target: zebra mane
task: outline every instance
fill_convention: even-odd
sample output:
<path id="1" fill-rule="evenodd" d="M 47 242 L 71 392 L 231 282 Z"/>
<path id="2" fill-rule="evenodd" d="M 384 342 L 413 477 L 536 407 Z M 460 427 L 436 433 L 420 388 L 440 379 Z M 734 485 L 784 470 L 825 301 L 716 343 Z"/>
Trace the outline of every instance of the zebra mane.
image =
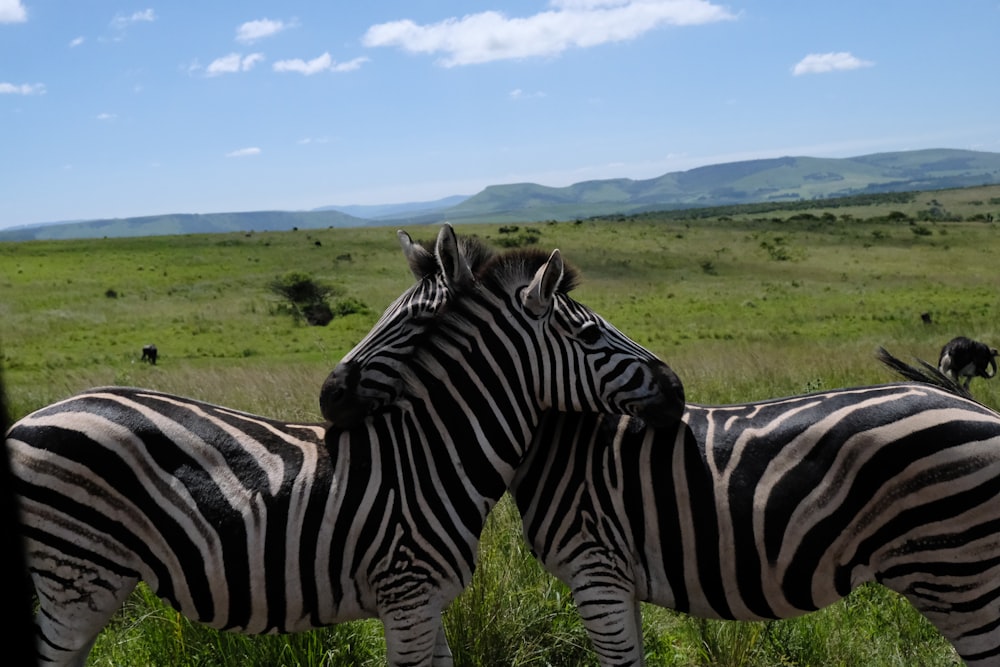
<path id="1" fill-rule="evenodd" d="M 478 236 L 472 235 L 458 236 L 459 247 L 476 279 L 493 287 L 501 288 L 513 280 L 526 276 L 530 279 L 541 266 L 549 259 L 549 253 L 537 248 L 518 248 L 499 252 Z M 432 251 L 415 256 L 415 273 L 426 276 L 435 273 L 440 269 L 433 251 L 435 242 L 420 241 L 419 245 Z M 557 291 L 568 293 L 578 286 L 580 279 L 580 271 L 564 260 L 564 272 Z"/>
<path id="2" fill-rule="evenodd" d="M 479 237 L 473 235 L 463 236 L 457 238 L 460 250 L 465 257 L 472 272 L 476 274 L 498 253 Z M 418 245 L 428 250 L 428 252 L 415 254 L 410 259 L 416 265 L 411 267 L 415 275 L 425 276 L 435 274 L 440 270 L 434 251 L 436 246 L 435 241 L 430 241 L 417 241 Z"/>
<path id="3" fill-rule="evenodd" d="M 914 367 L 895 357 L 881 346 L 876 350 L 876 358 L 889 368 L 909 380 L 932 385 L 962 397 L 978 402 L 967 389 L 939 371 L 936 367 L 921 359 L 915 358 L 922 368 Z"/>
<path id="4" fill-rule="evenodd" d="M 496 254 L 477 271 L 474 269 L 478 279 L 488 286 L 496 288 L 501 288 L 514 280 L 525 277 L 529 279 L 534 276 L 535 272 L 548 261 L 551 254 L 537 248 L 518 248 Z M 576 268 L 564 261 L 563 272 L 557 291 L 562 293 L 567 294 L 577 287 L 580 281 L 580 273 Z"/>

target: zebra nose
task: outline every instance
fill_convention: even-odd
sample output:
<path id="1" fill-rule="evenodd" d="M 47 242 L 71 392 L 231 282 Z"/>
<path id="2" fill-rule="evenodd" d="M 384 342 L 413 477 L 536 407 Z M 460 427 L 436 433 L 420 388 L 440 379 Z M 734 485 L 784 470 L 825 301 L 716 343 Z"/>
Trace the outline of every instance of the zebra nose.
<path id="1" fill-rule="evenodd" d="M 669 427 L 680 421 L 685 409 L 685 394 L 683 383 L 673 370 L 666 363 L 660 362 L 653 368 L 655 383 L 659 391 L 659 399 L 646 405 L 639 416 L 655 427 Z"/>
<path id="2" fill-rule="evenodd" d="M 360 369 L 357 363 L 351 362 L 343 362 L 338 364 L 323 383 L 320 394 L 320 409 L 324 418 L 340 428 L 349 428 L 361 421 L 368 412 L 367 406 L 356 393 L 360 375 Z"/>

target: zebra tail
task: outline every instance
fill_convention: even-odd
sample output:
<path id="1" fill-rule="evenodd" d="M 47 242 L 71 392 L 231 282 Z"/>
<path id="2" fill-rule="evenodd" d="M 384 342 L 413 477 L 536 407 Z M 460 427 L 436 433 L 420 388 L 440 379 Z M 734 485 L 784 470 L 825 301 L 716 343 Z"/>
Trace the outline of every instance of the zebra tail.
<path id="1" fill-rule="evenodd" d="M 910 365 L 895 357 L 880 345 L 876 352 L 876 358 L 889 368 L 909 380 L 932 385 L 940 388 L 962 397 L 978 402 L 967 389 L 939 371 L 936 367 L 921 359 L 915 359 L 923 368 L 918 368 Z"/>

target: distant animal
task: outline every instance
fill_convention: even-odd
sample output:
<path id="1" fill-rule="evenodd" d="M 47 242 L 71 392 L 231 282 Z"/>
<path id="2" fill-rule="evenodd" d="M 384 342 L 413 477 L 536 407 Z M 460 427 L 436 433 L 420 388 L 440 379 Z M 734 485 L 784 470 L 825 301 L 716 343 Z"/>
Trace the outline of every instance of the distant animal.
<path id="1" fill-rule="evenodd" d="M 921 312 L 921 318 L 922 322 L 926 325 L 932 324 L 932 316 L 930 312 Z"/>
<path id="2" fill-rule="evenodd" d="M 156 345 L 151 344 L 145 345 L 142 349 L 142 354 L 141 361 L 148 361 L 150 364 L 155 365 L 157 360 L 158 351 Z"/>
<path id="3" fill-rule="evenodd" d="M 997 360 L 998 350 L 978 341 L 973 340 L 963 336 L 959 336 L 951 340 L 943 346 L 939 357 L 938 368 L 940 372 L 967 389 L 973 377 L 991 378 L 997 374 Z"/>

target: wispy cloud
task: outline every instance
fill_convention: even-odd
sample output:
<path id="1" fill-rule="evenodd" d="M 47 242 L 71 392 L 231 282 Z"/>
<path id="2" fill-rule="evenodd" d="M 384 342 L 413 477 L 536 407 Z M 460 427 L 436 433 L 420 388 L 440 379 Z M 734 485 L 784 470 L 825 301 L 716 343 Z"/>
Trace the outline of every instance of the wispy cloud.
<path id="1" fill-rule="evenodd" d="M 247 147 L 232 151 L 226 154 L 226 157 L 231 158 L 235 158 L 255 156 L 261 154 L 261 149 L 258 147 Z"/>
<path id="2" fill-rule="evenodd" d="M 27 21 L 27 12 L 24 6 L 20 0 L 0 0 L 0 23 L 18 23 Z"/>
<path id="3" fill-rule="evenodd" d="M 4 82 L 0 82 L 0 94 L 35 95 L 45 94 L 46 90 L 44 84 L 13 84 Z"/>
<path id="4" fill-rule="evenodd" d="M 116 119 L 117 115 L 113 113 L 109 113 L 105 112 L 106 113 L 101 113 L 96 116 L 97 120 L 104 121 L 112 121 Z"/>
<path id="5" fill-rule="evenodd" d="M 296 72 L 308 76 L 323 72 L 344 72 L 357 70 L 370 59 L 366 57 L 359 57 L 350 61 L 342 62 L 335 62 L 327 51 L 313 60 L 306 61 L 299 59 L 292 59 L 275 62 L 272 69 L 276 72 Z"/>
<path id="6" fill-rule="evenodd" d="M 85 37 L 81 36 L 70 41 L 68 46 L 71 48 L 75 48 L 81 45 L 85 42 Z"/>
<path id="7" fill-rule="evenodd" d="M 509 98 L 513 100 L 520 100 L 545 97 L 545 93 L 538 91 L 531 93 L 526 92 L 521 89 L 515 89 L 509 92 Z"/>
<path id="8" fill-rule="evenodd" d="M 794 66 L 792 71 L 795 76 L 806 74 L 823 73 L 850 70 L 873 66 L 873 62 L 860 59 L 848 52 L 830 52 L 819 54 L 810 54 L 805 57 Z"/>
<path id="9" fill-rule="evenodd" d="M 239 42 L 250 44 L 257 40 L 272 36 L 295 25 L 295 22 L 276 21 L 264 18 L 263 19 L 246 22 L 237 27 L 235 40 Z"/>
<path id="10" fill-rule="evenodd" d="M 253 53 L 245 56 L 239 53 L 230 53 L 231 54 L 218 58 L 208 65 L 206 69 L 206 76 L 218 76 L 224 74 L 249 71 L 259 62 L 265 58 L 262 53 Z"/>
<path id="11" fill-rule="evenodd" d="M 153 22 L 157 18 L 154 10 L 150 8 L 141 11 L 137 11 L 129 15 L 123 14 L 118 14 L 112 19 L 111 26 L 116 29 L 123 30 L 133 24 L 143 22 Z"/>
<path id="12" fill-rule="evenodd" d="M 557 55 L 570 48 L 584 48 L 635 39 L 652 30 L 665 26 L 692 26 L 736 19 L 736 15 L 723 7 L 704 0 L 551 0 L 549 10 L 522 18 L 511 18 L 499 12 L 489 11 L 448 19 L 432 24 L 420 25 L 410 20 L 400 20 L 374 25 L 364 35 L 363 44 L 370 47 L 398 47 L 411 53 L 442 54 L 440 62 L 445 67 L 484 63 L 498 60 Z"/>

